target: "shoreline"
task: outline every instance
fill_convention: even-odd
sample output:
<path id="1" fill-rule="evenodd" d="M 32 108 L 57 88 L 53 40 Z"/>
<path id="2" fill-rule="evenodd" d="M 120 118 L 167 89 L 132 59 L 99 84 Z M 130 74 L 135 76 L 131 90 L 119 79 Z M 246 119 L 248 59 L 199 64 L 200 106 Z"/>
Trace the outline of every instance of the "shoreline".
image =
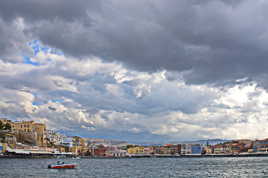
<path id="1" fill-rule="evenodd" d="M 0 159 L 19 159 L 17 158 L 26 159 L 70 159 L 68 158 L 75 159 L 120 159 L 126 159 L 145 158 L 217 158 L 221 157 L 223 158 L 228 157 L 232 157 L 236 158 L 241 157 L 268 157 L 268 154 L 266 153 L 251 153 L 249 154 L 220 154 L 200 155 L 139 155 L 123 157 L 102 157 L 82 156 L 67 156 L 61 157 L 63 156 L 49 155 L 20 155 L 16 154 L 8 155 L 0 155 Z"/>

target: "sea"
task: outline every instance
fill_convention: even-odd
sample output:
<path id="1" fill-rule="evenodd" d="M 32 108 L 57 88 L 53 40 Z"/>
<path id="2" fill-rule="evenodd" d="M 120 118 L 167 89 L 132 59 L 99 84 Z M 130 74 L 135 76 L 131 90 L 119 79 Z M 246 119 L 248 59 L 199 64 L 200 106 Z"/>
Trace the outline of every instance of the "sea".
<path id="1" fill-rule="evenodd" d="M 235 157 L 231 158 L 223 157 L 221 158 L 141 158 L 119 159 L 70 159 L 72 158 L 64 159 L 0 159 L 0 177 L 7 178 L 25 178 L 23 177 L 49 178 L 53 177 L 58 178 L 62 177 L 67 178 L 83 177 L 88 178 L 155 178 L 198 177 L 204 178 L 211 177 L 224 177 L 228 178 L 233 177 L 268 177 L 268 157 Z M 47 169 L 48 164 L 54 163 L 59 160 L 68 163 L 75 163 L 79 166 L 76 169 L 60 170 Z"/>

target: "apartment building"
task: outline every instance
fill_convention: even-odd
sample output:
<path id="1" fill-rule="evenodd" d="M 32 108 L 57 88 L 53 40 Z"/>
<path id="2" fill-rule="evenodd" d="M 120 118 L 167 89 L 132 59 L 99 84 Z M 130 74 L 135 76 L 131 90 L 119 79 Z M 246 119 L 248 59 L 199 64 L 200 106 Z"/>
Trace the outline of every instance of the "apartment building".
<path id="1" fill-rule="evenodd" d="M 30 140 L 33 141 L 38 146 L 44 146 L 46 145 L 45 136 L 46 127 L 45 124 L 40 123 L 36 123 L 33 121 L 19 121 L 17 122 L 12 122 L 11 124 L 12 132 L 16 133 L 17 134 L 19 138 L 18 141 L 25 139 L 23 138 L 28 138 L 29 142 Z"/>

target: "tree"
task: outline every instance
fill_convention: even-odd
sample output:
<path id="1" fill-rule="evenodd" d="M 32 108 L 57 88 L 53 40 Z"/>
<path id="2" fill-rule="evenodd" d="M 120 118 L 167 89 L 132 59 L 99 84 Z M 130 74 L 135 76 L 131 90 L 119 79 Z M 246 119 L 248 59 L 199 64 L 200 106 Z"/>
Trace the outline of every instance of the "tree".
<path id="1" fill-rule="evenodd" d="M 0 130 L 9 130 L 10 132 L 11 128 L 11 127 L 10 123 L 8 123 L 4 124 L 1 120 L 0 122 Z"/>
<path id="2" fill-rule="evenodd" d="M 10 123 L 6 123 L 4 127 L 4 130 L 8 130 L 11 131 L 11 127 Z"/>
<path id="3" fill-rule="evenodd" d="M 4 123 L 3 125 L 2 121 L 0 121 L 0 130 L 4 130 Z"/>
<path id="4" fill-rule="evenodd" d="M 11 125 L 8 123 L 4 124 L 1 120 L 0 123 L 0 130 L 9 130 L 10 132 L 11 128 Z"/>

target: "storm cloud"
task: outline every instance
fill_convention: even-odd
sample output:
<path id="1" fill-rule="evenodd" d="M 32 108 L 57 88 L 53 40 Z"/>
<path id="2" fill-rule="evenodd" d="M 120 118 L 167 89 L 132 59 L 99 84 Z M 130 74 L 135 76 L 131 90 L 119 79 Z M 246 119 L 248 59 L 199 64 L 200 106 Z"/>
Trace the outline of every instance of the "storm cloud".
<path id="1" fill-rule="evenodd" d="M 253 131 L 247 137 L 258 137 L 253 125 L 258 121 L 263 124 L 256 129 L 261 130 L 265 125 L 267 104 L 268 32 L 266 20 L 268 16 L 267 10 L 268 2 L 261 0 L 179 0 L 143 0 L 135 1 L 113 0 L 60 0 L 56 1 L 50 0 L 43 1 L 29 0 L 1 0 L 0 8 L 0 87 L 3 92 L 0 95 L 0 116 L 21 119 L 33 118 L 43 121 L 55 128 L 60 126 L 66 130 L 92 136 L 105 135 L 114 132 L 113 137 L 119 138 L 120 133 L 129 133 L 123 138 L 136 139 L 142 135 L 152 139 L 188 139 L 215 137 L 223 138 L 242 137 L 243 127 Z"/>
<path id="2" fill-rule="evenodd" d="M 268 14 L 265 10 L 268 3 L 260 0 L 256 1 L 243 0 L 239 1 L 209 0 L 204 1 L 188 0 L 177 1 L 173 0 L 167 2 L 159 0 L 125 1 L 118 1 L 114 0 L 104 1 L 44 1 L 24 0 L 20 1 L 1 1 L 0 12 L 2 20 L 9 23 L 20 17 L 25 21 L 25 29 L 23 33 L 40 40 L 44 43 L 62 50 L 67 54 L 81 58 L 92 56 L 97 56 L 109 61 L 121 61 L 126 65 L 137 70 L 153 72 L 164 69 L 172 71 L 191 71 L 184 76 L 188 83 L 211 83 L 237 79 L 247 77 L 254 77 L 266 73 L 267 63 L 267 26 L 265 22 Z"/>

